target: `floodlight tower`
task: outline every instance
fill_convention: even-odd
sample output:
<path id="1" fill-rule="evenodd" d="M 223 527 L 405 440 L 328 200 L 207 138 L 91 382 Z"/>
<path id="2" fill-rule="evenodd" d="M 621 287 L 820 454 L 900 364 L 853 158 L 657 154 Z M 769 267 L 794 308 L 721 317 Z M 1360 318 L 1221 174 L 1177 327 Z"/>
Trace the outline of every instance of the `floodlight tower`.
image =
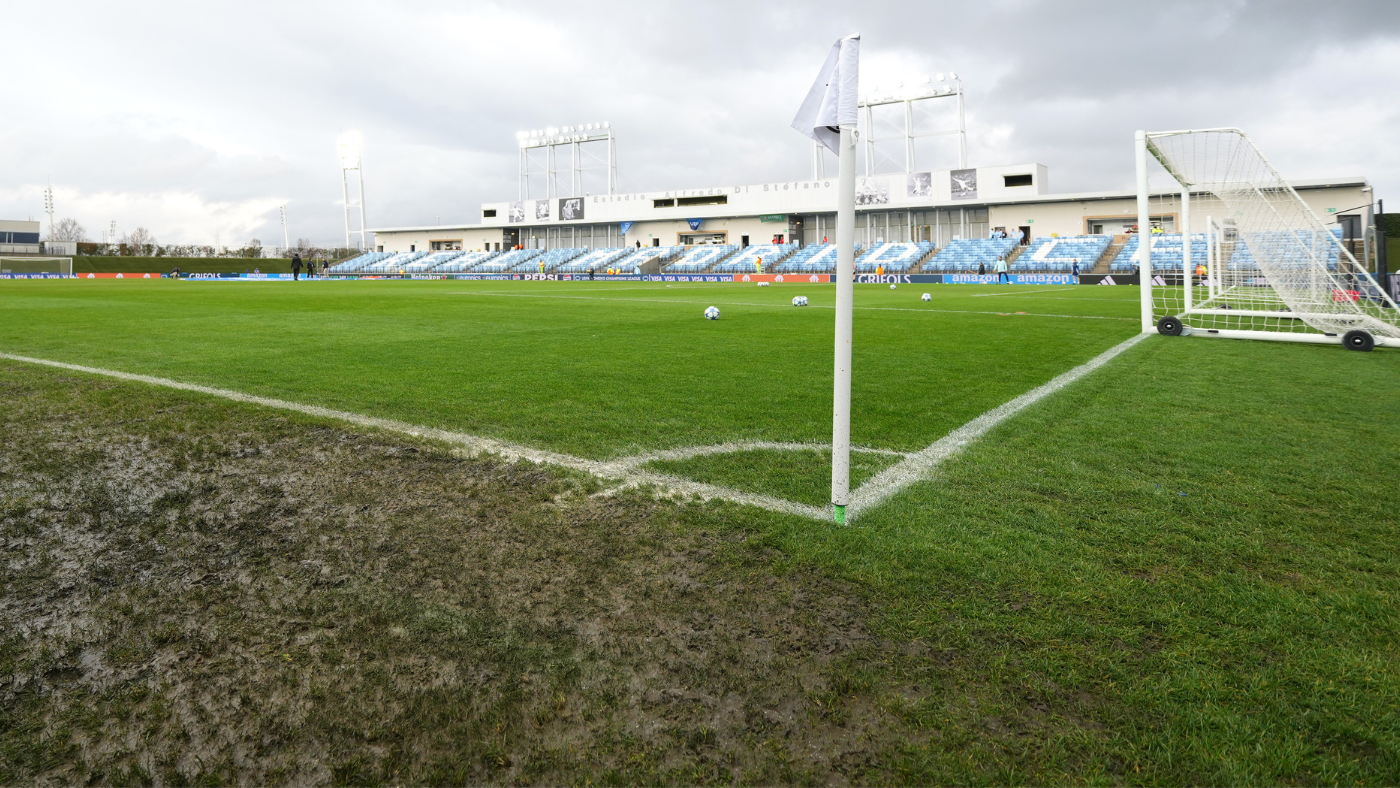
<path id="1" fill-rule="evenodd" d="M 600 122 L 517 132 L 516 137 L 520 152 L 520 172 L 519 200 L 530 199 L 530 177 L 544 175 L 546 181 L 544 198 L 581 196 L 585 191 L 584 172 L 590 170 L 602 170 L 606 174 L 606 194 L 615 194 L 617 190 L 616 143 L 610 122 Z M 570 170 L 569 193 L 561 196 L 556 152 L 559 147 L 568 147 L 570 151 Z"/>
<path id="2" fill-rule="evenodd" d="M 958 145 L 958 168 L 967 168 L 967 150 L 963 84 L 956 73 L 940 74 L 933 76 L 924 76 L 918 84 L 907 86 L 902 82 L 893 90 L 884 90 L 875 85 L 858 103 L 864 128 L 860 130 L 861 138 L 865 145 L 865 176 L 876 175 L 878 153 L 877 143 L 901 140 L 903 149 L 903 172 L 908 173 L 916 171 L 916 141 L 921 138 L 948 136 L 956 136 Z M 952 98 L 956 100 L 956 126 L 949 128 L 921 129 L 920 116 L 930 111 L 929 101 Z M 891 105 L 902 105 L 902 130 L 898 133 L 881 135 L 876 124 L 876 108 Z M 824 162 L 821 145 L 815 145 L 813 153 L 813 179 L 825 177 Z"/>
<path id="3" fill-rule="evenodd" d="M 358 132 L 349 132 L 341 135 L 338 142 L 340 161 L 342 171 L 343 199 L 345 214 L 345 248 L 352 248 L 352 237 L 358 237 L 358 244 L 355 248 L 363 250 L 367 249 L 364 186 L 362 164 L 362 138 Z M 352 190 L 352 173 L 355 184 Z"/>
<path id="4" fill-rule="evenodd" d="M 284 250 L 290 249 L 289 232 L 285 206 L 285 205 L 279 207 L 280 215 L 284 230 Z"/>
<path id="5" fill-rule="evenodd" d="M 45 188 L 45 208 L 49 223 L 49 240 L 54 242 L 54 199 L 51 184 Z"/>

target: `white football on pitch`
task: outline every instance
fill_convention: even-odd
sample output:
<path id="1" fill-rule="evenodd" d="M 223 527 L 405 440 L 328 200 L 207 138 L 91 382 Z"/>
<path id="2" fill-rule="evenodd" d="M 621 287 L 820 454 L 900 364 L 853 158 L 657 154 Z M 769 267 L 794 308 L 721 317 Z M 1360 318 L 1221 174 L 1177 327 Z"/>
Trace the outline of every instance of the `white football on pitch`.
<path id="1" fill-rule="evenodd" d="M 896 289 L 897 285 L 892 283 L 890 286 L 891 291 L 892 290 Z"/>
<path id="2" fill-rule="evenodd" d="M 770 283 L 766 282 L 761 282 L 757 283 L 758 288 L 759 287 L 766 287 L 770 286 Z"/>
<path id="3" fill-rule="evenodd" d="M 716 320 L 720 317 L 720 310 L 714 306 L 709 306 L 704 312 L 705 319 Z"/>
<path id="4" fill-rule="evenodd" d="M 921 295 L 921 300 L 925 302 L 931 301 L 931 294 L 925 293 Z"/>

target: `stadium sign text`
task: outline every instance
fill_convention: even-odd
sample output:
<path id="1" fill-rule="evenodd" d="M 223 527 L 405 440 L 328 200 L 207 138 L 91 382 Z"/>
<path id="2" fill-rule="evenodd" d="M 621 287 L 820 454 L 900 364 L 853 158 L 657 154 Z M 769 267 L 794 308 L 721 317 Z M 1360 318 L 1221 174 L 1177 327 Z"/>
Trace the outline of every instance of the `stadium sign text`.
<path id="1" fill-rule="evenodd" d="M 1063 284 L 1076 284 L 1074 275 L 1066 273 L 1012 273 L 1007 275 L 1011 284 L 1029 284 L 1040 285 Z M 998 284 L 998 274 L 943 274 L 942 282 L 948 284 Z"/>

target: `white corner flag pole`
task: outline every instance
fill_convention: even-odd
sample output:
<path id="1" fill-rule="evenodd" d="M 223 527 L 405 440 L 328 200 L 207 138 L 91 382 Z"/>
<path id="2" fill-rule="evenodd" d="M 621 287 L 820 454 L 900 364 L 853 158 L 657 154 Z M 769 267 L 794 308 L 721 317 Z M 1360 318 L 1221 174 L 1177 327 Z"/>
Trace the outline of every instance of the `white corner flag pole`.
<path id="1" fill-rule="evenodd" d="M 849 493 L 850 421 L 852 353 L 855 212 L 854 207 L 856 143 L 855 124 L 842 124 L 840 128 L 840 150 L 838 164 L 837 220 L 835 237 L 837 245 L 834 383 L 833 396 L 832 500 L 836 524 L 845 524 Z"/>
<path id="2" fill-rule="evenodd" d="M 834 519 L 844 525 L 849 496 L 850 414 L 851 390 L 855 212 L 854 208 L 856 135 L 858 103 L 859 33 L 836 41 L 792 124 L 798 131 L 837 153 L 839 165 L 836 240 L 837 247 L 834 381 L 833 392 L 832 498 Z"/>

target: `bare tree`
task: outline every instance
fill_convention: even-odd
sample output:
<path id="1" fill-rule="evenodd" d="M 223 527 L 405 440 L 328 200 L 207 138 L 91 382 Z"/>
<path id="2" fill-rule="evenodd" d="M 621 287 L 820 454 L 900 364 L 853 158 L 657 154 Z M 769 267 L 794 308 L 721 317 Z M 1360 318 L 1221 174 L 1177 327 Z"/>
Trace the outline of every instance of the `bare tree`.
<path id="1" fill-rule="evenodd" d="M 60 219 L 51 229 L 49 240 L 59 242 L 83 242 L 87 241 L 85 230 L 77 221 L 71 218 Z"/>
<path id="2" fill-rule="evenodd" d="M 156 243 L 154 236 L 145 227 L 137 227 L 127 235 L 124 241 L 133 256 L 150 255 Z"/>

